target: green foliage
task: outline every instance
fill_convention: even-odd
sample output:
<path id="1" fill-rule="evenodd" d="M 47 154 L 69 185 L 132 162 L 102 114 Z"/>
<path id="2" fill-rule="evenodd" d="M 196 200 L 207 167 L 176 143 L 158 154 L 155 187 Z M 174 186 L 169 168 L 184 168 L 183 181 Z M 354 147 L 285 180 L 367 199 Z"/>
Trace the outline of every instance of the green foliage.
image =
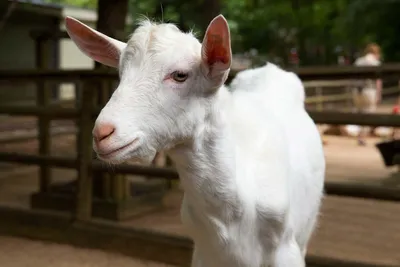
<path id="1" fill-rule="evenodd" d="M 97 8 L 97 0 L 44 0 L 44 2 L 50 3 L 54 3 L 66 5 L 76 6 L 86 8 Z"/>
<path id="2" fill-rule="evenodd" d="M 194 29 L 201 38 L 210 19 L 210 15 L 221 13 L 228 19 L 231 30 L 233 50 L 237 53 L 255 49 L 263 55 L 276 56 L 286 59 L 291 48 L 296 47 L 299 52 L 301 64 L 336 64 L 337 55 L 335 50 L 339 45 L 349 55 L 362 50 L 368 42 L 376 42 L 382 46 L 386 61 L 400 61 L 400 21 L 397 16 L 400 9 L 400 1 L 394 0 L 252 0 L 129 0 L 129 8 L 133 18 L 137 19 L 143 15 L 159 21 L 176 23 L 181 29 L 186 30 Z M 49 2 L 64 3 L 86 7 L 96 7 L 96 0 L 45 0 Z"/>
<path id="3" fill-rule="evenodd" d="M 362 50 L 367 43 L 376 42 L 382 46 L 387 61 L 400 61 L 400 34 L 400 22 L 398 18 L 398 10 L 400 10 L 400 1 L 394 0 L 262 0 L 231 0 L 225 2 L 223 13 L 231 20 L 235 21 L 235 40 L 237 49 L 245 51 L 255 48 L 262 53 L 276 54 L 282 57 L 286 57 L 291 47 L 298 47 L 302 64 L 335 64 L 337 56 L 334 49 L 339 45 L 349 54 Z"/>

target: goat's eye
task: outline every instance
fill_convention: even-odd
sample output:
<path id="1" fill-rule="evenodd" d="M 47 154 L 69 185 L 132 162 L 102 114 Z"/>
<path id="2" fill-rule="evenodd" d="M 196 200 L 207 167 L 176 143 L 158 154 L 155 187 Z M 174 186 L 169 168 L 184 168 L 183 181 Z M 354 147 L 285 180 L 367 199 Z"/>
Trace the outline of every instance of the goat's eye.
<path id="1" fill-rule="evenodd" d="M 172 76 L 173 79 L 177 82 L 181 83 L 185 81 L 188 77 L 188 74 L 183 72 L 176 71 L 174 72 L 173 72 L 171 76 Z"/>

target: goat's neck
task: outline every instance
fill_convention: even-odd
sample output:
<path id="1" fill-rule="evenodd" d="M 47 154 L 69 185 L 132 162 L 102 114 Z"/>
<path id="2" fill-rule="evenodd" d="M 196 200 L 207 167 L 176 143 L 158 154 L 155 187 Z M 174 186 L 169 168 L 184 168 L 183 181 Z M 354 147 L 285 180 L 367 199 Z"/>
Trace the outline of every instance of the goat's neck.
<path id="1" fill-rule="evenodd" d="M 229 115 L 230 97 L 229 93 L 223 91 L 218 96 L 203 122 L 197 127 L 195 136 L 192 141 L 178 146 L 171 150 L 169 154 L 174 161 L 180 177 L 182 185 L 188 201 L 199 208 L 211 209 L 217 212 L 221 209 L 226 208 L 228 204 L 235 200 L 237 196 L 236 175 L 236 156 L 234 144 L 230 129 L 228 117 Z"/>

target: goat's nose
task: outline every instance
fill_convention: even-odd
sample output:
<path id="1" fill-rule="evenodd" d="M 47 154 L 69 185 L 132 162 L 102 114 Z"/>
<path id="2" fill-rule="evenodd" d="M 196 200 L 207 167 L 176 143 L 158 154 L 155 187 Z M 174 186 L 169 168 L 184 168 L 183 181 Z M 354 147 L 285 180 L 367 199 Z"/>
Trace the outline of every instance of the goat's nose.
<path id="1" fill-rule="evenodd" d="M 107 138 L 113 134 L 115 130 L 115 128 L 112 124 L 104 123 L 106 124 L 102 124 L 96 125 L 94 129 L 93 130 L 93 134 L 94 138 L 97 143 Z"/>

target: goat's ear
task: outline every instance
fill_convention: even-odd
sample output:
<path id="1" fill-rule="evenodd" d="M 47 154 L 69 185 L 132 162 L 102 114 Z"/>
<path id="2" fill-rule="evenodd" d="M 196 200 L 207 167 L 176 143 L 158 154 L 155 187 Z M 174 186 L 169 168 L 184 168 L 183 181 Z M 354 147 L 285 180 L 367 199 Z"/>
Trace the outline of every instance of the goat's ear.
<path id="1" fill-rule="evenodd" d="M 66 17 L 65 21 L 66 27 L 67 32 L 71 38 L 80 50 L 85 54 L 94 60 L 105 65 L 112 67 L 117 68 L 119 64 L 119 60 L 121 52 L 126 46 L 126 43 L 117 40 L 107 36 L 91 28 L 79 21 L 71 17 Z"/>
<path id="2" fill-rule="evenodd" d="M 232 57 L 230 35 L 229 27 L 227 22 L 223 15 L 217 15 L 210 23 L 207 29 L 203 40 L 202 47 L 202 63 L 205 68 L 207 77 L 213 81 L 217 87 L 221 85 L 225 82 L 230 69 Z"/>

